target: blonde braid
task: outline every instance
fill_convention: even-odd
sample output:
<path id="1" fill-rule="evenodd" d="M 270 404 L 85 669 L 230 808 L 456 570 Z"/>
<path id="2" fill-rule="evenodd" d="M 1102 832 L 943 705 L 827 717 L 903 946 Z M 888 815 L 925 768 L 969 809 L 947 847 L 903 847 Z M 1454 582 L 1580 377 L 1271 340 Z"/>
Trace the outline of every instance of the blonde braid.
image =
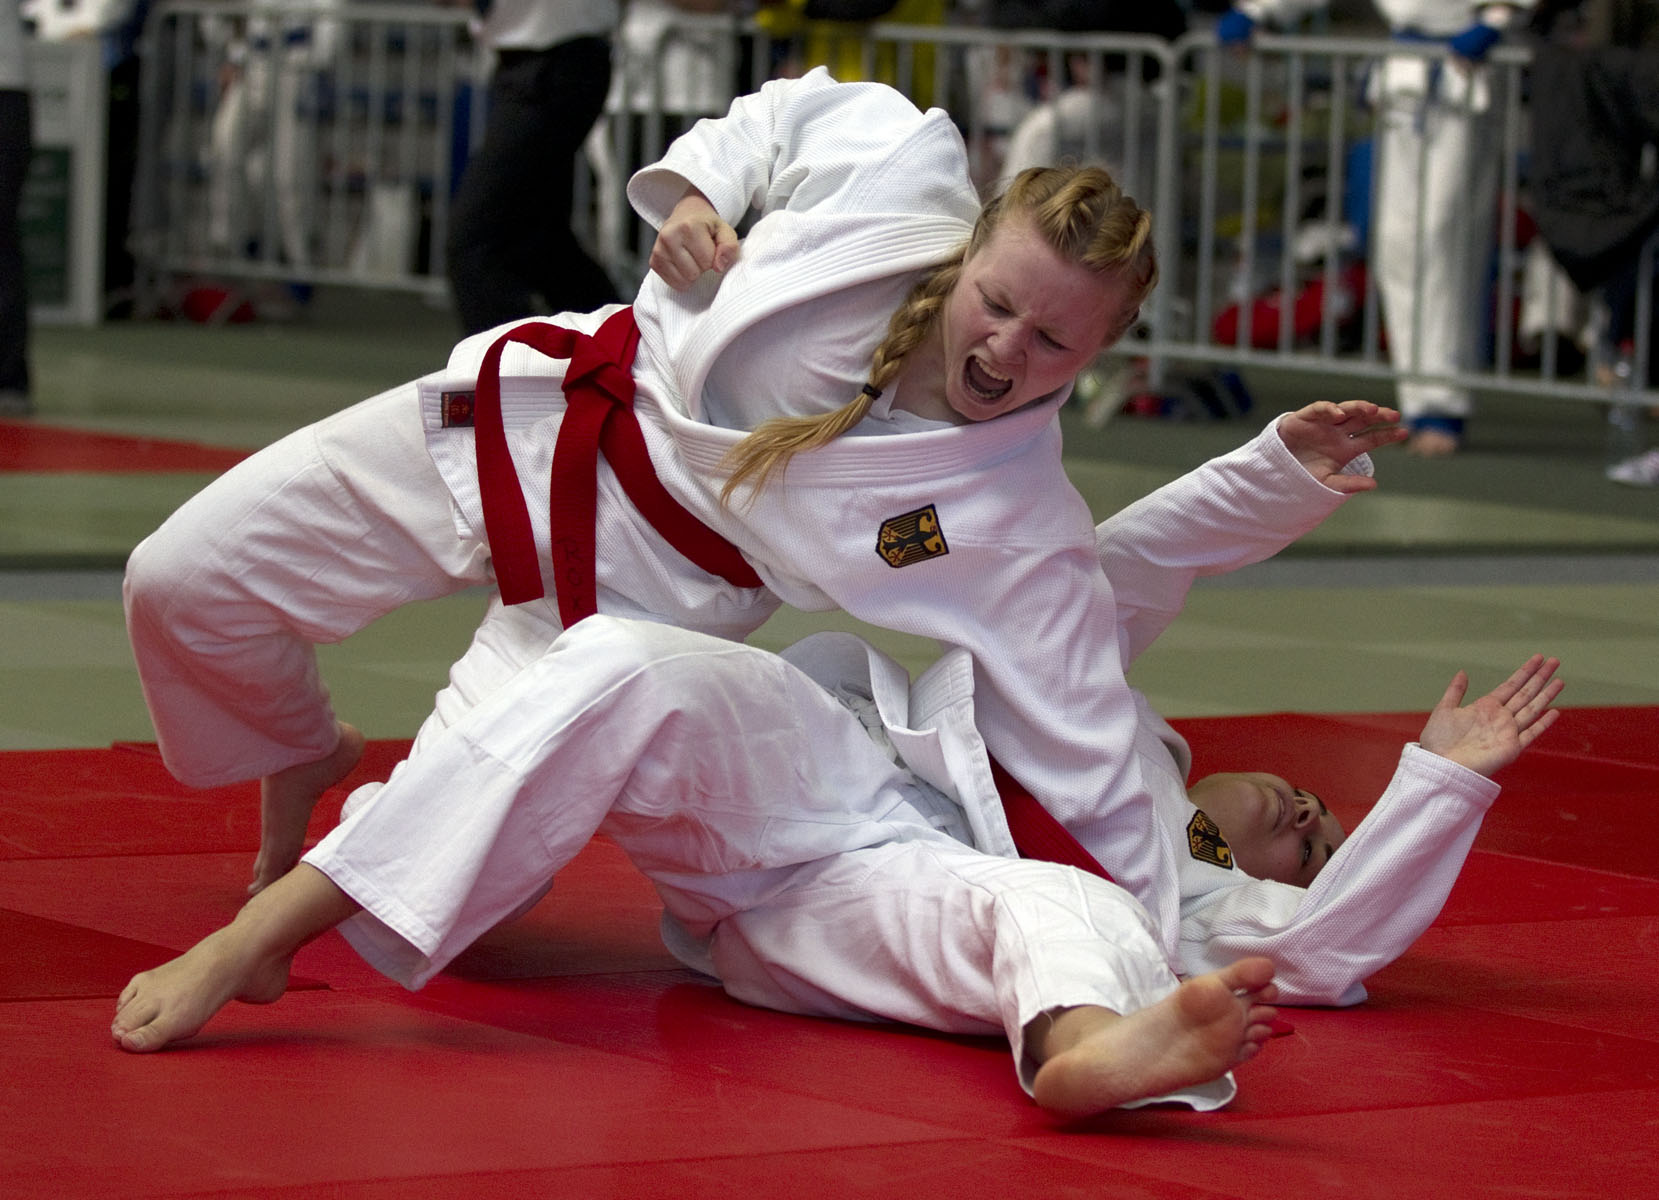
<path id="1" fill-rule="evenodd" d="M 875 400 L 899 375 L 906 356 L 923 342 L 959 277 L 965 250 L 935 267 L 914 286 L 903 304 L 891 316 L 885 336 L 873 352 L 867 385 L 852 401 L 827 413 L 812 416 L 772 418 L 762 423 L 729 452 L 723 464 L 730 472 L 721 492 L 722 503 L 728 503 L 736 489 L 747 484 L 752 492 L 765 485 L 774 473 L 784 468 L 793 455 L 825 446 L 864 420 Z"/>

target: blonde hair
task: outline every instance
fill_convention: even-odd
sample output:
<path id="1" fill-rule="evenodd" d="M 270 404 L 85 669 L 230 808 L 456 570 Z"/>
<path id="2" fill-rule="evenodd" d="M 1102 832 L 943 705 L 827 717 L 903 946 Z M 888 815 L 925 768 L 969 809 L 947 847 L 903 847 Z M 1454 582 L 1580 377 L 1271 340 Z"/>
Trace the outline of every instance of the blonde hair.
<path id="1" fill-rule="evenodd" d="M 1128 280 L 1131 298 L 1105 340 L 1108 346 L 1120 338 L 1137 320 L 1139 306 L 1155 285 L 1157 274 L 1150 215 L 1125 194 L 1106 170 L 1098 167 L 1036 167 L 1020 172 L 1003 192 L 985 204 L 967 242 L 953 256 L 928 271 L 890 318 L 885 336 L 873 352 L 867 385 L 852 401 L 830 412 L 807 417 L 778 417 L 763 422 L 727 454 L 724 464 L 730 472 L 721 492 L 723 503 L 741 486 L 759 489 L 796 454 L 822 447 L 859 424 L 882 391 L 897 378 L 907 355 L 927 338 L 960 277 L 965 261 L 984 246 L 1008 216 L 1026 218 L 1061 257 L 1107 278 Z"/>

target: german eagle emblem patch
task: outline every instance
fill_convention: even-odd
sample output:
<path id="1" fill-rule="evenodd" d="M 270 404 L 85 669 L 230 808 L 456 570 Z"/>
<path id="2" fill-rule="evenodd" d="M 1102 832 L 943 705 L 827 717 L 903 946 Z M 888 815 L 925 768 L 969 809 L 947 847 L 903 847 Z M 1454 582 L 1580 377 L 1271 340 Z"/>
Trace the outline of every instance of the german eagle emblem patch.
<path id="1" fill-rule="evenodd" d="M 877 553 L 894 569 L 948 554 L 949 550 L 934 505 L 928 506 L 888 519 L 881 525 L 878 536 Z"/>
<path id="2" fill-rule="evenodd" d="M 441 394 L 441 427 L 446 428 L 463 428 L 472 427 L 474 423 L 474 407 L 475 393 L 470 390 L 465 391 L 446 391 Z"/>
<path id="3" fill-rule="evenodd" d="M 1197 810 L 1186 828 L 1190 854 L 1196 860 L 1227 869 L 1233 869 L 1233 858 L 1231 850 L 1215 822 L 1201 810 Z"/>

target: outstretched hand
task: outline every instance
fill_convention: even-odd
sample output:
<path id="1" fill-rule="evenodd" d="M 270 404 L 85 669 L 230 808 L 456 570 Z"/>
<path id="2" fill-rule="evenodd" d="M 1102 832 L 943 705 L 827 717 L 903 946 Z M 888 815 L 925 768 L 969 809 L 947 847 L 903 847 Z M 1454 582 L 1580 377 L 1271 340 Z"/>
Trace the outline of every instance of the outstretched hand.
<path id="1" fill-rule="evenodd" d="M 1496 689 L 1467 706 L 1461 706 L 1469 684 L 1466 672 L 1459 670 L 1429 718 L 1418 741 L 1424 748 L 1488 777 L 1508 764 L 1555 722 L 1560 712 L 1550 707 L 1565 685 L 1553 677 L 1560 660 L 1535 654 Z"/>
<path id="2" fill-rule="evenodd" d="M 651 269 L 675 290 L 682 291 L 690 287 L 710 269 L 722 274 L 738 259 L 739 241 L 736 232 L 719 214 L 707 198 L 695 188 L 689 188 L 662 224 L 652 249 L 649 262 Z"/>
<path id="3" fill-rule="evenodd" d="M 1317 401 L 1279 419 L 1278 434 L 1288 449 L 1316 480 L 1333 491 L 1349 494 L 1370 490 L 1378 485 L 1370 476 L 1342 474 L 1342 468 L 1360 455 L 1403 440 L 1410 435 L 1399 423 L 1399 411 L 1367 401 L 1356 400 L 1343 402 Z"/>

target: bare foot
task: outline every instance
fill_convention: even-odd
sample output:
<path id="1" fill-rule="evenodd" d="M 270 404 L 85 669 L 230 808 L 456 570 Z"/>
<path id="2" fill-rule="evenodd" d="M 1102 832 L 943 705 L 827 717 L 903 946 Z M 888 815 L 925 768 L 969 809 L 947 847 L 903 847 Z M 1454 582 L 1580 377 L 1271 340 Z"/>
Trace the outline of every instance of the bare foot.
<path id="1" fill-rule="evenodd" d="M 274 1003 L 286 989 L 291 957 L 269 957 L 252 952 L 234 924 L 209 935 L 181 956 L 132 978 L 120 995 L 111 1034 L 118 1046 L 131 1052 L 150 1052 L 193 1035 L 216 1013 L 234 998 L 255 1003 Z"/>
<path id="2" fill-rule="evenodd" d="M 110 1033 L 118 1045 L 131 1052 L 150 1052 L 197 1033 L 210 1018 L 234 998 L 253 1003 L 272 1003 L 285 991 L 293 958 L 301 946 L 359 911 L 356 902 L 319 870 L 302 863 L 244 905 L 230 924 L 209 935 L 181 956 L 134 977 L 121 992 Z"/>
<path id="3" fill-rule="evenodd" d="M 340 738 L 334 750 L 324 758 L 290 767 L 261 780 L 261 841 L 248 894 L 255 895 L 293 868 L 301 856 L 311 814 L 324 791 L 346 778 L 361 759 L 365 743 L 364 735 L 353 726 L 339 722 Z"/>
<path id="4" fill-rule="evenodd" d="M 1447 457 L 1456 454 L 1460 448 L 1461 442 L 1457 435 L 1444 430 L 1429 428 L 1414 431 L 1407 444 L 1407 451 L 1414 455 L 1427 458 Z"/>
<path id="5" fill-rule="evenodd" d="M 1220 971 L 1184 981 L 1176 991 L 1150 1007 L 1124 1016 L 1099 1008 L 1073 1008 L 1058 1013 L 1047 1033 L 1034 1029 L 1033 1050 L 1043 1062 L 1034 1079 L 1033 1092 L 1039 1105 L 1057 1115 L 1073 1118 L 1100 1113 L 1128 1102 L 1158 1096 L 1214 1079 L 1256 1054 L 1270 1035 L 1274 1010 L 1266 1004 L 1278 994 L 1271 982 L 1275 968 L 1267 958 L 1245 958 Z"/>

